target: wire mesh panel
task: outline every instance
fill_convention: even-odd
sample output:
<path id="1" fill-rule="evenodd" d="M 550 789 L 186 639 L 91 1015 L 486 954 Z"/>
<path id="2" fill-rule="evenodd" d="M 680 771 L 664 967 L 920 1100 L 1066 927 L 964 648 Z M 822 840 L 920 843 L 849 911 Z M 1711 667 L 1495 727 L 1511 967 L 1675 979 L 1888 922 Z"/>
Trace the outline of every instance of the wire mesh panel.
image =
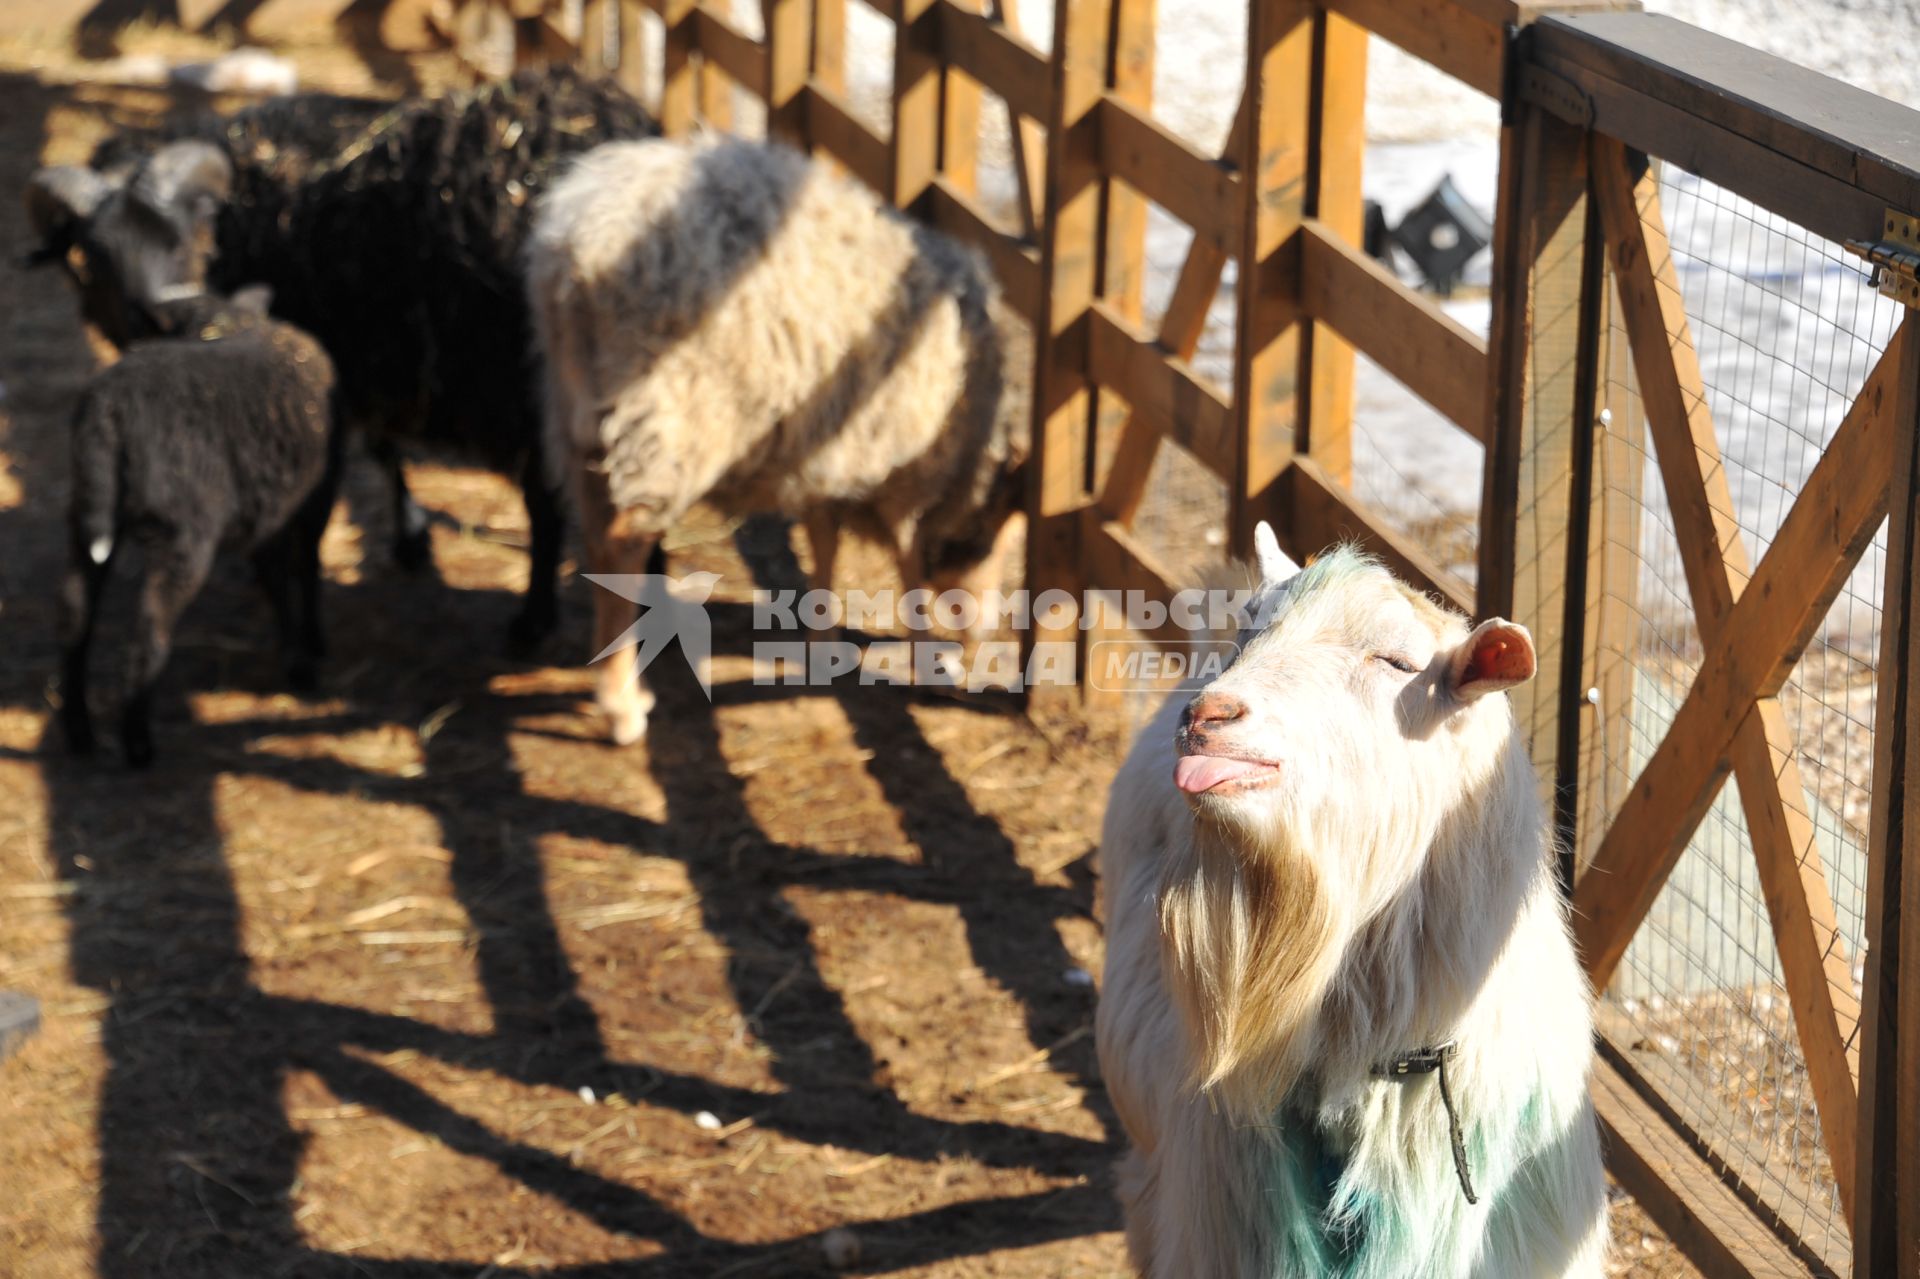
<path id="1" fill-rule="evenodd" d="M 1842 1040 L 1857 1053 L 1873 712 L 1885 536 L 1883 528 L 1852 572 L 1778 698 L 1790 748 L 1776 772 L 1727 779 L 1603 992 L 1599 1019 L 1606 1035 L 1720 1161 L 1781 1224 L 1840 1272 L 1849 1268 L 1847 1231 L 1785 974 L 1746 812 L 1768 783 L 1811 834 L 1797 876 L 1829 956 L 1827 993 Z M 1662 218 L 1677 281 L 1714 429 L 1717 458 L 1700 449 L 1702 472 L 1721 475 L 1746 565 L 1759 563 L 1902 319 L 1902 309 L 1871 289 L 1858 261 L 1841 248 L 1725 190 L 1669 166 L 1658 173 L 1659 204 L 1642 215 Z M 1688 696 L 1706 650 L 1679 539 L 1691 532 L 1675 519 L 1642 407 L 1629 338 L 1615 306 L 1602 366 L 1604 411 L 1596 447 L 1587 640 L 1590 676 L 1582 747 L 1580 853 L 1590 857 Z"/>

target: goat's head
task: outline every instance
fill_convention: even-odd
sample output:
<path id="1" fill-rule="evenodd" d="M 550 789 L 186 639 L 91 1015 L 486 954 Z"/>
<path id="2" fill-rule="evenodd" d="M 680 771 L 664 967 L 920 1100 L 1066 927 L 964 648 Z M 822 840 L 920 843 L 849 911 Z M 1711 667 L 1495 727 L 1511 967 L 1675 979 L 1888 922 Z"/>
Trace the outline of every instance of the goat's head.
<path id="1" fill-rule="evenodd" d="M 1256 1115 L 1278 1098 L 1304 1066 L 1313 1036 L 1304 1034 L 1359 929 L 1415 884 L 1429 856 L 1491 838 L 1523 843 L 1511 823 L 1531 812 L 1498 789 L 1510 783 L 1512 716 L 1500 691 L 1533 675 L 1534 651 L 1525 628 L 1496 619 L 1474 627 L 1398 581 L 1378 563 L 1345 547 L 1301 570 L 1282 554 L 1270 528 L 1258 531 L 1261 585 L 1234 664 L 1190 700 L 1180 721 L 1174 783 L 1187 795 L 1195 820 L 1189 855 L 1168 860 L 1160 904 L 1172 994 L 1197 1038 L 1196 1081 L 1233 1109 Z"/>
<path id="2" fill-rule="evenodd" d="M 224 152 L 207 142 L 188 140 L 167 144 L 129 170 L 103 172 L 75 165 L 39 169 L 24 193 L 28 214 L 40 242 L 28 261 L 61 263 L 81 295 L 83 317 L 116 346 L 167 330 L 160 316 L 168 302 L 203 291 L 211 252 L 214 219 L 231 192 L 233 170 Z"/>
<path id="3" fill-rule="evenodd" d="M 1248 850 L 1278 845 L 1311 859 L 1323 884 L 1355 917 L 1364 917 L 1405 886 L 1467 798 L 1481 793 L 1508 749 L 1513 717 L 1500 691 L 1533 677 L 1536 656 L 1526 628 L 1497 618 L 1473 627 L 1399 581 L 1376 562 L 1350 548 L 1340 548 L 1300 571 L 1283 554 L 1264 523 L 1259 534 L 1262 585 L 1255 606 L 1261 621 L 1244 635 L 1235 663 L 1189 702 L 1180 727 L 1176 784 L 1188 795 L 1199 821 L 1231 829 Z"/>

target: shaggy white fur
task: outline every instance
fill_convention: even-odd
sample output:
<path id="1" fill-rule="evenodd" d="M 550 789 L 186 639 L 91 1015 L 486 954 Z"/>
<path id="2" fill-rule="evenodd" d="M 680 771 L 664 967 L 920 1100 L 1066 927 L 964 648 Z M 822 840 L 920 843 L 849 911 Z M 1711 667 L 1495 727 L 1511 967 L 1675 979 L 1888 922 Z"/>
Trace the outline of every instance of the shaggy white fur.
<path id="1" fill-rule="evenodd" d="M 1532 647 L 1524 629 L 1496 620 L 1473 630 L 1350 549 L 1332 553 L 1296 575 L 1262 532 L 1262 624 L 1245 634 L 1237 661 L 1205 690 L 1174 695 L 1138 741 L 1112 789 L 1101 854 L 1109 946 L 1097 1030 L 1106 1083 L 1134 1145 L 1121 1171 L 1130 1247 L 1141 1272 L 1166 1279 L 1600 1276 L 1606 1250 L 1604 1178 L 1586 1083 L 1592 1057 L 1590 996 L 1567 932 L 1533 775 L 1501 689 L 1532 674 Z M 1380 1079 L 1373 1069 L 1407 1053 L 1452 1041 L 1458 1051 L 1447 1067 L 1478 1203 L 1470 1205 L 1459 1181 L 1436 1074 Z"/>
<path id="2" fill-rule="evenodd" d="M 528 286 L 545 366 L 548 453 L 578 482 L 591 568 L 631 573 L 658 536 L 698 501 L 739 513 L 775 511 L 806 519 L 819 576 L 830 576 L 835 529 L 851 519 L 892 545 L 909 584 L 996 557 L 1020 497 L 1016 468 L 1026 449 L 1028 406 L 1009 393 L 998 289 L 980 255 L 895 213 L 864 187 L 782 146 L 736 141 L 686 143 L 659 140 L 608 144 L 584 155 L 545 197 L 530 241 Z M 602 697 L 622 741 L 638 735 L 645 723 L 627 667 L 615 660 L 602 669 Z M 625 627 L 625 614 L 595 639 L 599 650 Z"/>

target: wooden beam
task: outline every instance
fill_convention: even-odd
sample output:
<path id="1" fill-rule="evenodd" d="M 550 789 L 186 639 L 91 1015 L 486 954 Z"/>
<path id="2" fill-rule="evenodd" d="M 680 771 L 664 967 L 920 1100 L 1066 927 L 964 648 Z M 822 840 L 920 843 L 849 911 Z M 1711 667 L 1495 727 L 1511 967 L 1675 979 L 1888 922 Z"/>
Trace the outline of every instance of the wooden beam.
<path id="1" fill-rule="evenodd" d="M 1477 607 L 1480 615 L 1512 617 L 1531 628 L 1538 656 L 1536 678 L 1509 695 L 1550 808 L 1559 771 L 1559 729 L 1565 698 L 1566 644 L 1580 641 L 1564 634 L 1567 612 L 1568 529 L 1572 519 L 1575 449 L 1585 444 L 1589 406 L 1579 405 L 1582 361 L 1598 355 L 1584 349 L 1580 315 L 1587 261 L 1586 137 L 1580 130 L 1530 106 L 1503 133 L 1494 265 L 1493 331 L 1489 347 L 1489 430 L 1482 486 Z"/>
<path id="2" fill-rule="evenodd" d="M 732 80 L 763 101 L 767 98 L 767 53 L 761 44 L 740 32 L 711 10 L 701 7 L 694 14 L 697 45 L 701 57 L 724 71 Z"/>
<path id="3" fill-rule="evenodd" d="M 765 36 L 767 125 L 769 137 L 804 150 L 807 146 L 808 130 L 806 88 L 809 80 L 812 43 L 810 28 L 811 0 L 761 0 Z"/>
<path id="4" fill-rule="evenodd" d="M 1225 252 L 1236 252 L 1244 229 L 1240 226 L 1242 198 L 1238 174 L 1224 162 L 1208 158 L 1146 114 L 1116 96 L 1108 95 L 1100 103 L 1098 119 L 1101 166 L 1108 175 L 1123 181 L 1194 229 L 1194 233 Z"/>
<path id="5" fill-rule="evenodd" d="M 1013 166 L 1019 191 L 1019 207 L 1023 233 L 1030 239 L 1036 239 L 1043 203 L 1045 136 L 1040 120 L 1025 116 L 1009 108 L 1009 127 Z M 1018 5 L 1010 0 L 992 0 L 995 16 L 1009 35 L 1018 38 L 1020 33 Z"/>
<path id="6" fill-rule="evenodd" d="M 1914 1168 L 1914 1123 L 1920 1120 L 1920 935 L 1920 864 L 1912 851 L 1915 831 L 1920 831 L 1920 682 L 1920 626 L 1916 626 L 1915 572 L 1920 563 L 1920 341 L 1920 322 L 1909 312 L 1889 352 L 1881 360 L 1882 371 L 1893 361 L 1890 413 L 1896 442 L 1891 451 L 1888 534 L 1874 731 L 1874 758 L 1865 916 L 1866 938 L 1856 1179 L 1859 1190 L 1852 1216 L 1855 1275 L 1904 1274 L 1920 1251 L 1920 1169 Z"/>
<path id="7" fill-rule="evenodd" d="M 1505 23 L 1492 21 L 1453 0 L 1329 0 L 1326 7 L 1491 97 L 1501 97 Z"/>
<path id="8" fill-rule="evenodd" d="M 1777 694 L 1885 513 L 1895 431 L 1892 384 L 1911 325 L 1895 339 L 1815 467 L 1741 599 L 1722 620 L 1684 703 L 1620 809 L 1575 897 L 1575 934 L 1596 984 L 1604 984 L 1706 809 L 1719 782 L 1732 767 L 1731 746 L 1759 700 Z"/>
<path id="9" fill-rule="evenodd" d="M 933 13 L 928 15 L 942 68 L 941 79 L 939 174 L 955 188 L 970 195 L 978 193 L 978 156 L 983 89 L 978 79 L 954 62 L 946 38 L 944 15 L 953 10 L 984 20 L 984 0 L 938 0 Z"/>
<path id="10" fill-rule="evenodd" d="M 962 69 L 1005 101 L 1010 111 L 1032 117 L 1045 116 L 1049 89 L 1047 57 L 1013 32 L 1005 21 L 997 21 L 951 0 L 939 0 L 938 15 L 941 49 L 948 62 Z"/>
<path id="11" fill-rule="evenodd" d="M 1356 542 L 1375 555 L 1400 578 L 1464 613 L 1472 606 L 1472 590 L 1431 559 L 1421 547 L 1385 526 L 1376 513 L 1370 511 L 1344 486 L 1310 458 L 1298 455 L 1286 472 L 1289 483 L 1291 544 L 1285 548 L 1298 560 L 1344 541 Z"/>
<path id="12" fill-rule="evenodd" d="M 886 191 L 897 208 L 908 209 L 925 193 L 939 169 L 942 68 L 938 57 L 937 0 L 899 0 L 895 36 L 891 139 L 891 180 Z"/>
<path id="13" fill-rule="evenodd" d="M 1737 1276 L 1741 1279 L 1809 1279 L 1810 1268 L 1764 1225 L 1677 1131 L 1672 1119 L 1638 1093 L 1607 1056 L 1603 1055 L 1596 1063 L 1588 1088 L 1600 1124 L 1609 1170 L 1669 1238 L 1710 1277 Z"/>
<path id="14" fill-rule="evenodd" d="M 813 81 L 829 93 L 843 98 L 847 90 L 845 70 L 847 0 L 814 0 L 814 18 L 812 34 L 811 76 Z"/>
<path id="15" fill-rule="evenodd" d="M 643 97 L 646 91 L 647 75 L 643 29 L 643 12 L 646 7 L 640 0 L 619 0 L 619 47 L 616 80 L 622 88 L 637 98 Z"/>
<path id="16" fill-rule="evenodd" d="M 664 25 L 662 83 L 660 118 L 662 130 L 666 136 L 676 138 L 686 136 L 691 130 L 695 121 L 697 69 L 694 56 L 697 46 L 698 0 L 665 0 L 660 11 Z"/>
<path id="17" fill-rule="evenodd" d="M 1234 466 L 1234 415 L 1229 401 L 1181 359 L 1145 337 L 1113 308 L 1103 302 L 1093 305 L 1089 329 L 1090 372 L 1097 382 L 1115 388 L 1145 424 L 1188 450 L 1213 473 L 1230 482 Z"/>
<path id="18" fill-rule="evenodd" d="M 1884 208 L 1920 209 L 1920 112 L 1710 31 L 1661 15 L 1621 12 L 1542 17 L 1529 32 L 1534 59 L 1581 85 L 1593 99 L 1595 127 L 1760 200 L 1753 183 L 1792 172 L 1811 206 L 1837 201 L 1849 220 L 1840 223 L 1812 208 L 1816 220 L 1796 219 L 1818 234 L 1837 239 L 1871 234 Z M 1659 121 L 1683 117 L 1687 126 L 1662 134 Z"/>
<path id="19" fill-rule="evenodd" d="M 1477 441 L 1485 430 L 1487 349 L 1485 341 L 1449 316 L 1430 300 L 1404 285 L 1391 272 L 1333 233 L 1315 218 L 1302 225 L 1300 274 L 1301 304 L 1306 313 L 1327 324 Z"/>
<path id="20" fill-rule="evenodd" d="M 1033 450 L 1029 465 L 1027 586 L 1035 592 L 1056 588 L 1076 592 L 1083 586 L 1080 509 L 1089 503 L 1088 476 L 1097 395 L 1087 371 L 1086 326 L 1102 277 L 1099 240 L 1102 178 L 1098 162 L 1096 115 L 1110 75 L 1113 0 L 1054 0 L 1054 46 L 1049 63 L 1046 194 L 1041 246 L 1042 308 L 1035 334 L 1036 350 Z M 1050 631 L 1037 625 L 1028 631 L 1027 643 L 1078 643 L 1077 617 Z M 1060 690 L 1031 690 L 1028 701 L 1063 700 Z"/>
<path id="21" fill-rule="evenodd" d="M 821 85 L 812 83 L 806 90 L 807 116 L 813 144 L 831 156 L 868 185 L 884 196 L 890 192 L 891 153 L 887 143 L 855 118 L 841 101 Z"/>
<path id="22" fill-rule="evenodd" d="M 1191 359 L 1205 328 L 1207 317 L 1217 295 L 1228 256 L 1220 247 L 1195 236 L 1189 246 L 1159 330 L 1158 345 L 1183 362 Z M 1097 503 L 1108 517 L 1130 528 L 1144 497 L 1163 431 L 1156 423 L 1130 421 L 1121 427 L 1120 438 Z M 1226 158 L 1239 154 L 1245 135 L 1244 98 L 1237 111 L 1222 153 Z M 1231 482 L 1231 471 L 1222 475 Z"/>
<path id="23" fill-rule="evenodd" d="M 1039 252 L 990 220 L 983 210 L 943 176 L 935 181 L 930 191 L 927 210 L 929 221 L 938 229 L 981 248 L 988 256 L 1007 302 L 1026 319 L 1037 322 L 1041 312 L 1042 281 Z"/>
<path id="24" fill-rule="evenodd" d="M 1295 293 L 1273 286 L 1289 274 L 1284 258 L 1306 212 L 1313 95 L 1312 64 L 1317 6 L 1308 0 L 1264 0 L 1251 6 L 1245 78 L 1247 126 L 1239 165 L 1242 231 L 1234 251 L 1238 259 L 1235 387 L 1237 459 L 1230 499 L 1228 552 L 1249 558 L 1255 523 L 1270 516 L 1282 530 L 1291 526 L 1283 475 L 1294 454 L 1299 411 L 1300 329 Z"/>
<path id="25" fill-rule="evenodd" d="M 1308 209 L 1324 235 L 1357 253 L 1364 237 L 1365 208 L 1361 185 L 1366 148 L 1365 107 L 1369 32 L 1338 13 L 1323 12 L 1317 16 L 1313 58 L 1316 96 Z M 1355 360 L 1351 333 L 1340 337 L 1323 324 L 1309 323 L 1303 329 L 1302 363 L 1307 390 L 1296 448 L 1312 455 L 1334 478 L 1351 487 Z"/>

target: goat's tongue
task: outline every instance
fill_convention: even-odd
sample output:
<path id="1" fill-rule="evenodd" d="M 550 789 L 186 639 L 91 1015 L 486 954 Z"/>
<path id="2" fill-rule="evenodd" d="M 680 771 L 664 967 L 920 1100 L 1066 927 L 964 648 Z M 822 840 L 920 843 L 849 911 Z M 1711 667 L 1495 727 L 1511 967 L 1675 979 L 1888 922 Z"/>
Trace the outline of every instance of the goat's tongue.
<path id="1" fill-rule="evenodd" d="M 1271 765 L 1241 759 L 1203 755 L 1188 755 L 1178 758 L 1174 774 L 1175 785 L 1182 791 L 1191 794 L 1204 793 L 1226 782 L 1271 771 Z"/>

